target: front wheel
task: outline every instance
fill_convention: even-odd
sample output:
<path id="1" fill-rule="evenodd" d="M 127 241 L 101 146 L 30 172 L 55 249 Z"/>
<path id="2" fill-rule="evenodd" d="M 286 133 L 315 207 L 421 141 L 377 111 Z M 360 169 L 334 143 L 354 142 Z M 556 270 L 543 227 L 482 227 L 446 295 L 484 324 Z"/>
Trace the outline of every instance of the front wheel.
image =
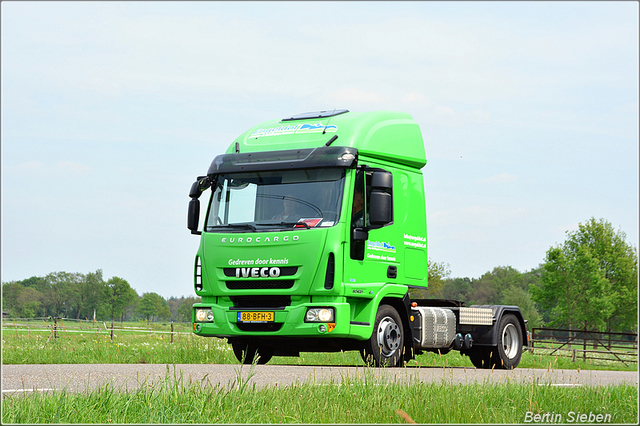
<path id="1" fill-rule="evenodd" d="M 257 347 L 251 343 L 243 342 L 232 342 L 233 353 L 238 361 L 244 364 L 252 364 L 257 358 L 257 364 L 265 364 L 272 358 L 274 351 L 273 349 L 264 347 Z"/>
<path id="2" fill-rule="evenodd" d="M 366 364 L 376 366 L 388 366 L 392 367 L 399 366 L 403 357 L 404 343 L 404 333 L 401 319 L 395 308 L 389 305 L 381 305 L 378 309 L 372 335 L 365 343 L 361 351 L 361 355 Z"/>

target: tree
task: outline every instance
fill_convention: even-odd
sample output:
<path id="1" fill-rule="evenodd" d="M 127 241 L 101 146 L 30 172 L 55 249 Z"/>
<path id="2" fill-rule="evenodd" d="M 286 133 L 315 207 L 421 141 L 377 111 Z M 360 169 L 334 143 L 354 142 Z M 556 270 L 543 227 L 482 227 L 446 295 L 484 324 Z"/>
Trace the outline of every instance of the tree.
<path id="1" fill-rule="evenodd" d="M 469 295 L 469 301 L 474 304 L 500 304 L 504 296 L 504 292 L 513 287 L 521 288 L 528 291 L 528 283 L 526 282 L 523 274 L 511 266 L 497 266 L 491 271 L 484 274 L 478 279 L 473 281 L 473 290 Z"/>
<path id="2" fill-rule="evenodd" d="M 39 313 L 42 304 L 41 300 L 42 298 L 42 294 L 32 287 L 26 287 L 21 290 L 16 301 L 16 307 L 17 313 L 20 318 L 33 318 Z"/>
<path id="3" fill-rule="evenodd" d="M 410 288 L 410 296 L 415 299 L 426 298 L 439 298 L 442 296 L 442 292 L 444 281 L 451 273 L 449 264 L 435 262 L 428 258 L 428 275 L 427 280 L 428 286 L 426 289 Z"/>
<path id="4" fill-rule="evenodd" d="M 177 297 L 173 296 L 166 300 L 170 310 L 171 314 L 171 318 L 173 318 L 177 319 L 179 315 L 178 314 L 178 310 L 181 304 L 181 301 L 185 299 L 183 295 L 179 300 Z"/>
<path id="5" fill-rule="evenodd" d="M 101 269 L 99 269 L 94 272 L 87 273 L 84 277 L 82 284 L 83 298 L 82 305 L 83 307 L 81 311 L 79 310 L 78 315 L 81 315 L 87 318 L 93 318 L 94 312 L 98 312 L 103 305 L 105 305 L 109 298 L 109 288 L 107 284 L 103 279 L 103 273 Z"/>
<path id="6" fill-rule="evenodd" d="M 551 311 L 552 325 L 574 327 L 603 331 L 605 328 L 609 330 L 637 329 L 636 317 L 637 307 L 637 250 L 625 242 L 626 235 L 621 231 L 616 232 L 611 224 L 602 219 L 591 218 L 586 224 L 579 223 L 579 230 L 567 233 L 567 237 L 563 245 L 550 248 L 547 252 L 543 266 L 540 284 L 532 286 L 532 298 L 543 308 Z"/>
<path id="7" fill-rule="evenodd" d="M 138 312 L 145 320 L 152 321 L 158 318 L 169 319 L 171 316 L 169 306 L 165 299 L 161 296 L 154 292 L 144 293 L 138 307 Z"/>
<path id="8" fill-rule="evenodd" d="M 468 295 L 472 292 L 473 288 L 472 280 L 466 277 L 464 278 L 460 278 L 446 279 L 443 285 L 442 293 L 442 297 L 445 299 L 465 301 L 466 303 L 468 300 Z"/>
<path id="9" fill-rule="evenodd" d="M 192 307 L 194 303 L 198 303 L 201 301 L 201 297 L 188 296 L 190 297 L 181 298 L 181 302 L 177 310 L 177 317 L 178 321 L 190 322 L 192 319 Z"/>
<path id="10" fill-rule="evenodd" d="M 18 282 L 24 287 L 33 287 L 38 291 L 43 294 L 45 293 L 49 285 L 46 277 L 41 277 L 33 276 L 29 278 Z"/>
<path id="11" fill-rule="evenodd" d="M 73 300 L 77 285 L 77 283 L 81 278 L 81 274 L 75 273 L 63 272 L 54 272 L 49 274 L 45 277 L 46 283 L 46 289 L 44 293 L 45 305 L 50 313 L 57 317 L 59 317 L 67 312 L 71 305 L 70 302 Z"/>
<path id="12" fill-rule="evenodd" d="M 20 283 L 15 281 L 5 282 L 2 285 L 2 307 L 3 311 L 7 311 L 11 316 L 19 316 L 17 306 L 17 301 L 21 291 L 22 291 L 23 287 Z"/>
<path id="13" fill-rule="evenodd" d="M 529 292 L 517 286 L 512 286 L 503 292 L 503 296 L 501 304 L 506 305 L 518 306 L 520 309 L 525 320 L 527 320 L 529 329 L 543 326 L 542 318 L 532 300 Z"/>
<path id="14" fill-rule="evenodd" d="M 122 316 L 126 308 L 135 302 L 137 298 L 137 293 L 131 287 L 127 281 L 119 277 L 114 276 L 107 281 L 108 295 L 108 304 L 112 321 Z"/>

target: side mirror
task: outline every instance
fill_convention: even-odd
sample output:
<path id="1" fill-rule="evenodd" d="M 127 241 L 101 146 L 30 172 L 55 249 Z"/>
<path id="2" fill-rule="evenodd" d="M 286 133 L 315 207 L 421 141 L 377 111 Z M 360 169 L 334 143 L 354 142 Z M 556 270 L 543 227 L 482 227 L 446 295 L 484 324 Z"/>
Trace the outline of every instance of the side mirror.
<path id="1" fill-rule="evenodd" d="M 190 189 L 189 196 L 191 198 L 199 198 L 202 192 L 209 188 L 211 186 L 211 182 L 209 178 L 205 176 L 200 176 L 192 185 Z"/>
<path id="2" fill-rule="evenodd" d="M 392 191 L 392 174 L 384 171 L 377 171 L 372 174 L 371 183 L 372 191 L 370 195 L 370 199 L 369 220 L 372 225 L 378 227 L 391 223 L 393 219 L 393 211 L 391 189 Z"/>
<path id="3" fill-rule="evenodd" d="M 392 220 L 392 199 L 391 194 L 378 190 L 373 190 L 370 196 L 370 205 L 369 218 L 371 225 L 380 226 L 390 223 Z"/>
<path id="4" fill-rule="evenodd" d="M 390 172 L 380 171 L 375 171 L 372 175 L 371 182 L 371 186 L 373 189 L 388 190 L 392 190 L 392 175 Z"/>
<path id="5" fill-rule="evenodd" d="M 199 219 L 200 203 L 197 198 L 192 198 L 189 203 L 188 208 L 187 227 L 191 232 L 193 234 L 199 235 L 202 233 L 196 229 L 198 229 Z"/>
<path id="6" fill-rule="evenodd" d="M 199 198 L 203 191 L 207 189 L 211 186 L 211 180 L 206 176 L 199 176 L 195 182 L 192 185 L 189 192 L 189 196 L 191 199 L 188 206 L 187 227 L 191 232 L 193 234 L 199 235 L 202 233 L 198 230 L 200 206 Z"/>

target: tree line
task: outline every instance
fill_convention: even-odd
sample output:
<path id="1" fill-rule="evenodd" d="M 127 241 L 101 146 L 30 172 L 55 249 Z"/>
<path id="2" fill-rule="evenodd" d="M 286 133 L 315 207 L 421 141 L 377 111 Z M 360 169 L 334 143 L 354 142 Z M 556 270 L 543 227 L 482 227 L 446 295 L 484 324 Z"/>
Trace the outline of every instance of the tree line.
<path id="1" fill-rule="evenodd" d="M 521 272 L 509 266 L 499 266 L 477 278 L 451 278 L 448 264 L 429 261 L 429 288 L 419 296 L 466 301 L 466 305 L 502 304 L 519 306 L 530 327 L 544 326 L 595 331 L 638 332 L 638 250 L 626 242 L 626 234 L 620 230 L 616 231 L 612 224 L 603 219 L 590 218 L 586 223 L 580 223 L 576 231 L 567 231 L 565 242 L 548 249 L 542 263 L 537 267 L 526 272 Z"/>
<path id="2" fill-rule="evenodd" d="M 2 282 L 3 314 L 19 318 L 58 317 L 91 320 L 112 320 L 127 321 L 140 319 L 149 321 L 168 320 L 187 322 L 191 320 L 191 311 L 193 303 L 200 302 L 200 297 L 173 297 L 166 299 L 154 292 L 138 294 L 125 279 L 115 276 L 105 282 L 101 269 L 94 272 L 85 273 L 53 272 L 43 277 L 34 276 L 20 281 Z"/>
<path id="3" fill-rule="evenodd" d="M 568 232 L 565 243 L 549 248 L 542 264 L 529 271 L 521 272 L 510 266 L 498 266 L 477 278 L 451 278 L 448 264 L 428 261 L 428 290 L 411 290 L 413 298 L 439 298 L 465 301 L 466 305 L 502 304 L 519 306 L 530 327 L 550 326 L 597 331 L 637 332 L 638 286 L 638 250 L 627 243 L 624 232 L 615 230 L 611 224 L 603 219 L 592 218 L 574 231 Z M 132 319 L 190 321 L 192 304 L 201 300 L 197 296 L 165 299 L 156 293 L 145 293 L 140 297 L 125 279 L 116 277 L 103 281 L 102 270 L 86 274 L 55 272 L 43 277 L 32 277 L 25 280 L 2 283 L 3 309 L 11 316 L 24 318 L 50 316 L 84 319 L 111 319 L 123 321 Z"/>

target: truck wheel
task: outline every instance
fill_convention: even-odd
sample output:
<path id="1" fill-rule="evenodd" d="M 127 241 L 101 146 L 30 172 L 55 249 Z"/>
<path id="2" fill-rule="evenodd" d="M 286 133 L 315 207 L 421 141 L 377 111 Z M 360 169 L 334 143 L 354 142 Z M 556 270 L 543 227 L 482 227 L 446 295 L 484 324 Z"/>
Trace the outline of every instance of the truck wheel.
<path id="1" fill-rule="evenodd" d="M 519 363 L 522 355 L 523 347 L 523 336 L 521 327 L 519 322 L 513 314 L 508 314 L 503 316 L 499 324 L 498 335 L 498 346 L 495 351 L 497 356 L 493 356 L 497 368 L 508 369 L 514 369 Z"/>
<path id="2" fill-rule="evenodd" d="M 494 364 L 492 361 L 493 355 L 496 351 L 496 349 L 492 347 L 480 347 L 476 346 L 466 352 L 468 355 L 473 365 L 477 368 L 481 368 L 488 369 L 492 368 Z"/>
<path id="3" fill-rule="evenodd" d="M 256 364 L 266 364 L 273 357 L 274 350 L 270 348 L 262 347 L 259 348 L 254 345 L 241 342 L 233 342 L 232 345 L 233 353 L 238 361 L 244 364 L 252 364 L 257 356 L 259 356 Z"/>
<path id="4" fill-rule="evenodd" d="M 403 357 L 404 341 L 404 333 L 401 318 L 395 309 L 389 305 L 381 305 L 378 309 L 372 335 L 361 350 L 361 355 L 366 364 L 377 366 L 387 366 L 394 367 L 399 365 Z"/>

